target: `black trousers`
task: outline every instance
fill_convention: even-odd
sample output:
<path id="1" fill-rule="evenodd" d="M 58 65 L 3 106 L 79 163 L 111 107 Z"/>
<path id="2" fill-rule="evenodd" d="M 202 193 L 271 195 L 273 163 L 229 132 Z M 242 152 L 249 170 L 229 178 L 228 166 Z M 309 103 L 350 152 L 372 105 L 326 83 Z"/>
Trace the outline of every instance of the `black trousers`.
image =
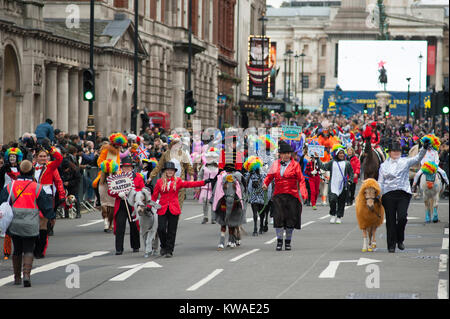
<path id="1" fill-rule="evenodd" d="M 335 193 L 329 193 L 329 197 L 328 195 L 330 206 L 330 215 L 335 216 L 338 218 L 342 218 L 344 216 L 345 204 L 346 204 L 347 192 L 348 192 L 345 188 L 338 197 Z"/>
<path id="2" fill-rule="evenodd" d="M 264 219 L 266 212 L 267 211 L 262 212 L 259 216 L 258 212 L 262 210 L 264 206 L 264 204 L 256 203 L 251 204 L 251 205 L 253 213 L 254 228 L 254 232 L 258 231 L 257 230 L 257 225 L 258 215 L 260 219 L 260 229 L 264 228 L 263 227 Z"/>
<path id="3" fill-rule="evenodd" d="M 356 187 L 356 183 L 354 183 L 352 182 L 349 187 L 349 195 L 347 199 L 348 202 L 351 202 L 355 200 L 355 193 Z"/>
<path id="4" fill-rule="evenodd" d="M 386 219 L 387 239 L 387 248 L 395 248 L 396 243 L 402 243 L 404 240 L 404 235 L 405 229 L 407 222 L 407 212 L 409 205 L 410 200 L 412 195 L 401 190 L 393 191 L 387 193 L 382 196 L 382 205 L 384 206 Z"/>
<path id="5" fill-rule="evenodd" d="M 158 215 L 158 228 L 157 230 L 160 241 L 161 249 L 163 249 L 167 252 L 173 253 L 175 242 L 179 215 L 173 215 L 168 209 L 164 215 Z"/>
<path id="6" fill-rule="evenodd" d="M 115 216 L 115 245 L 116 251 L 124 251 L 124 241 L 127 219 L 130 227 L 130 244 L 132 249 L 140 249 L 140 237 L 139 231 L 137 227 L 136 222 L 130 222 L 128 218 L 127 208 L 126 208 L 124 200 L 121 200 L 119 208 Z M 130 215 L 132 207 L 128 205 L 128 209 L 130 210 Z"/>
<path id="7" fill-rule="evenodd" d="M 34 249 L 35 247 L 36 237 L 24 237 L 13 235 L 11 237 L 13 242 L 14 250 L 13 255 L 18 256 L 29 253 L 29 254 L 33 254 Z"/>

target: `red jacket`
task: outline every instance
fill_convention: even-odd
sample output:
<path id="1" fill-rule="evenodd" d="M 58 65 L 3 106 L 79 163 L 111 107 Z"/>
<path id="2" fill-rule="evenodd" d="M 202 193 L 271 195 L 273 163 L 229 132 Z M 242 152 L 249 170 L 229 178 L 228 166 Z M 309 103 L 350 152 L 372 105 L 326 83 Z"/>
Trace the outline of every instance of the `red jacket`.
<path id="1" fill-rule="evenodd" d="M 173 215 L 177 215 L 181 214 L 181 210 L 179 205 L 178 196 L 179 190 L 182 188 L 190 188 L 203 186 L 205 185 L 204 181 L 185 181 L 180 178 L 176 178 L 176 187 L 174 191 L 172 183 L 168 191 L 162 189 L 163 181 L 162 179 L 158 179 L 154 188 L 152 196 L 152 200 L 155 201 L 157 200 L 159 195 L 162 197 L 158 200 L 161 207 L 157 212 L 158 215 L 163 215 L 167 212 L 168 208 Z"/>
<path id="2" fill-rule="evenodd" d="M 275 185 L 273 195 L 282 194 L 289 194 L 295 197 L 301 201 L 299 195 L 298 189 L 300 188 L 301 195 L 305 201 L 308 197 L 308 193 L 307 191 L 304 177 L 301 171 L 301 168 L 299 163 L 291 158 L 291 160 L 285 171 L 283 176 L 280 175 L 280 171 L 281 165 L 279 160 L 273 163 L 268 174 L 264 180 L 264 184 L 267 186 L 275 179 Z"/>
<path id="3" fill-rule="evenodd" d="M 352 156 L 350 160 L 350 163 L 352 167 L 354 174 L 360 175 L 360 166 L 361 166 L 359 158 L 356 156 Z M 358 178 L 354 178 L 352 182 L 356 184 L 358 182 Z"/>

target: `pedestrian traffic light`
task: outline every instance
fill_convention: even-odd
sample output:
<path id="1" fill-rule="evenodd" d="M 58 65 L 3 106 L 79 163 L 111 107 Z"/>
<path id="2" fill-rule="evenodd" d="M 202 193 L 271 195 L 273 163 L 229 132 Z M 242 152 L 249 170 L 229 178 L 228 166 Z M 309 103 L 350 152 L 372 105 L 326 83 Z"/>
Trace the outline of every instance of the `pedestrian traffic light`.
<path id="1" fill-rule="evenodd" d="M 86 101 L 94 101 L 95 99 L 95 74 L 93 70 L 91 69 L 85 69 L 83 72 L 83 100 Z"/>
<path id="2" fill-rule="evenodd" d="M 364 114 L 368 114 L 368 108 L 366 103 L 364 106 L 364 111 L 363 109 Z"/>
<path id="3" fill-rule="evenodd" d="M 193 91 L 191 90 L 189 90 L 185 92 L 185 105 L 184 110 L 185 114 L 190 115 L 196 113 L 195 105 L 197 104 L 193 97 Z"/>

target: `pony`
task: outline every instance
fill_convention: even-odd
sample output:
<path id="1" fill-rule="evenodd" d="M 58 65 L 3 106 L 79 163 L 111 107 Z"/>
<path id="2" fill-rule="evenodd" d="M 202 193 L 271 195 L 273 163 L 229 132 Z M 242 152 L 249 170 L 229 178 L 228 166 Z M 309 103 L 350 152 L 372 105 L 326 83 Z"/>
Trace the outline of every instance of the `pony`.
<path id="1" fill-rule="evenodd" d="M 425 222 L 430 224 L 430 217 L 431 211 L 433 211 L 433 215 L 432 219 L 433 223 L 437 223 L 439 221 L 438 216 L 438 204 L 439 198 L 443 190 L 443 185 L 442 178 L 436 169 L 437 165 L 432 162 L 425 162 L 421 169 L 423 173 L 420 177 L 419 184 L 420 189 L 421 189 L 426 209 Z"/>
<path id="2" fill-rule="evenodd" d="M 364 146 L 360 156 L 360 161 L 362 164 L 364 175 L 364 180 L 371 178 L 378 180 L 379 170 L 382 161 L 379 154 L 374 150 L 372 146 L 370 137 L 365 139 Z"/>
<path id="3" fill-rule="evenodd" d="M 381 202 L 381 189 L 377 181 L 372 178 L 368 178 L 363 183 L 356 198 L 355 206 L 357 219 L 359 227 L 363 232 L 363 243 L 362 252 L 373 251 L 376 247 L 376 240 L 375 238 L 376 230 L 384 221 L 384 215 L 385 213 L 384 208 Z M 369 240 L 367 240 L 367 235 L 369 236 Z"/>
<path id="4" fill-rule="evenodd" d="M 158 218 L 156 211 L 161 207 L 158 203 L 151 200 L 151 192 L 146 188 L 144 188 L 140 191 L 131 190 L 127 197 L 127 200 L 130 205 L 134 207 L 133 215 L 133 221 L 138 220 L 139 224 L 140 232 L 144 242 L 144 248 L 145 252 L 144 257 L 149 257 L 149 255 L 157 255 L 158 237 L 157 238 Z"/>

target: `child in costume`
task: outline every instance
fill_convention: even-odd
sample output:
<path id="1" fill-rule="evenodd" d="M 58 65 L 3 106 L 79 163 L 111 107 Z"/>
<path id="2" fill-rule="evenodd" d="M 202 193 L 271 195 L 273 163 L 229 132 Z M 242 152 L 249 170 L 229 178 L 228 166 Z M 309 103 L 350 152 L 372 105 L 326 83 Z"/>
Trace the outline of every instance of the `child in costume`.
<path id="1" fill-rule="evenodd" d="M 108 192 L 107 178 L 112 175 L 116 174 L 119 169 L 119 165 L 113 160 L 109 159 L 102 162 L 100 166 L 101 176 L 98 184 L 98 188 L 100 196 L 102 217 L 104 221 L 104 232 L 108 232 L 108 233 L 112 231 L 114 214 L 115 198 L 109 195 Z"/>
<path id="2" fill-rule="evenodd" d="M 262 185 L 266 174 L 262 173 L 261 171 L 263 164 L 260 158 L 256 156 L 250 156 L 244 163 L 244 168 L 248 173 L 245 174 L 245 178 L 247 186 L 248 197 L 248 201 L 251 205 L 253 213 L 254 229 L 253 236 L 258 236 L 258 231 L 257 227 L 258 215 L 260 219 L 260 223 L 259 234 L 263 234 L 263 230 L 264 226 L 265 216 L 263 211 L 265 202 L 264 194 L 264 190 L 262 189 Z"/>
<path id="3" fill-rule="evenodd" d="M 201 167 L 198 174 L 198 180 L 210 179 L 214 179 L 217 175 L 219 171 L 218 164 L 219 155 L 217 148 L 210 148 L 205 155 L 206 164 Z M 214 185 L 206 184 L 200 188 L 199 197 L 199 202 L 203 204 L 203 212 L 204 216 L 201 224 L 206 224 L 208 221 L 208 204 L 212 197 L 212 189 Z M 211 220 L 211 224 L 215 224 L 215 220 Z"/>

